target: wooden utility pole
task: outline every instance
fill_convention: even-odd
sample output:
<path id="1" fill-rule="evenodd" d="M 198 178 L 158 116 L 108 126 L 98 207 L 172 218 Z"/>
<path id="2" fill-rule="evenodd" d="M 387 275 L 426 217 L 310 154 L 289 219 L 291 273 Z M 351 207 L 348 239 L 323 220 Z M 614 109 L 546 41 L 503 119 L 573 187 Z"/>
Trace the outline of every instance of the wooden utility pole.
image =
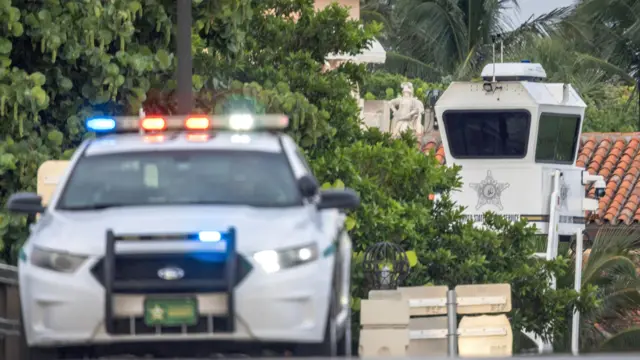
<path id="1" fill-rule="evenodd" d="M 176 75 L 177 79 L 178 111 L 180 115 L 187 115 L 191 113 L 193 104 L 192 83 L 193 62 L 192 55 L 192 0 L 177 0 L 177 36 L 176 41 L 177 71 Z"/>

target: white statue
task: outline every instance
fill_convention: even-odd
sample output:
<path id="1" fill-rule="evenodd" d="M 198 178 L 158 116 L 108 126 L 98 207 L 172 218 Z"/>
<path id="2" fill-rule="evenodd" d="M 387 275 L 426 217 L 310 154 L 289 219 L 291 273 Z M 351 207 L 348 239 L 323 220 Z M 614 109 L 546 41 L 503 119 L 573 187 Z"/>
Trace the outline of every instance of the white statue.
<path id="1" fill-rule="evenodd" d="M 413 130 L 418 138 L 419 140 L 423 134 L 421 120 L 425 109 L 423 104 L 420 100 L 413 96 L 414 92 L 412 83 L 406 82 L 401 84 L 402 90 L 402 96 L 390 101 L 389 102 L 390 108 L 392 115 L 392 136 L 398 136 L 408 129 Z"/>

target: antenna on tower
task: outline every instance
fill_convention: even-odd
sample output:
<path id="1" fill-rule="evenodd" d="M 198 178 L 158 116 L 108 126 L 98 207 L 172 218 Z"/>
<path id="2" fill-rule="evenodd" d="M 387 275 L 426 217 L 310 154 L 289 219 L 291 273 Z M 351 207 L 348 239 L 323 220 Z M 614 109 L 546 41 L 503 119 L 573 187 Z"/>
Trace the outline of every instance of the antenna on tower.
<path id="1" fill-rule="evenodd" d="M 500 60 L 502 64 L 504 61 L 504 41 L 501 34 L 498 34 L 497 36 L 500 42 Z"/>
<path id="2" fill-rule="evenodd" d="M 492 41 L 492 63 L 493 69 L 492 82 L 496 83 L 495 70 L 495 62 L 496 64 L 495 51 L 496 51 L 495 46 L 496 36 L 494 35 L 491 37 Z"/>

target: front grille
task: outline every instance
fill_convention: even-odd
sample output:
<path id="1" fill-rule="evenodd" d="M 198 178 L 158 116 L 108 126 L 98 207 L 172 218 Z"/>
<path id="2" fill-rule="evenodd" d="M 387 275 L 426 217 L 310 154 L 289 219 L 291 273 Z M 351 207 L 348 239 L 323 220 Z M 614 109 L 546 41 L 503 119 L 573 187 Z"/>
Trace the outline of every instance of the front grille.
<path id="1" fill-rule="evenodd" d="M 167 267 L 178 267 L 184 270 L 184 277 L 179 280 L 173 280 L 172 283 L 178 284 L 182 281 L 190 281 L 195 280 L 217 282 L 225 279 L 225 264 L 224 259 L 220 259 L 220 255 L 214 254 L 195 254 L 176 253 L 172 254 L 115 254 L 114 281 L 122 283 L 131 282 L 154 281 L 163 280 L 158 277 L 158 270 Z M 234 287 L 238 285 L 251 271 L 251 264 L 242 256 L 236 254 L 238 265 Z M 104 259 L 100 259 L 93 267 L 91 271 L 95 278 L 104 286 Z M 209 288 L 205 286 L 197 288 L 181 288 L 175 292 L 198 292 L 219 291 L 220 289 Z M 136 289 L 114 291 L 120 293 L 134 293 L 140 291 Z"/>
<path id="2" fill-rule="evenodd" d="M 143 317 L 119 318 L 113 319 L 112 335 L 149 335 L 153 334 L 158 335 L 181 334 L 216 333 L 225 332 L 228 326 L 229 318 L 217 316 L 199 316 L 197 324 L 191 326 L 173 327 L 151 326 L 146 325 Z"/>

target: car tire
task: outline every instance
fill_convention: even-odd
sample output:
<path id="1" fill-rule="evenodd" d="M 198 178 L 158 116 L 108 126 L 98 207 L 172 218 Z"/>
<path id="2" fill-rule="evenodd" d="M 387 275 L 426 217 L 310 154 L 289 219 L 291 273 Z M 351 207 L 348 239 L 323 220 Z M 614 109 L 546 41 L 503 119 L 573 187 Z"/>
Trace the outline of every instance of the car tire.
<path id="1" fill-rule="evenodd" d="M 49 348 L 31 347 L 27 344 L 25 332 L 24 327 L 24 321 L 21 315 L 21 325 L 22 329 L 20 339 L 20 349 L 21 359 L 26 360 L 54 360 L 58 359 L 58 351 L 54 348 Z"/>

